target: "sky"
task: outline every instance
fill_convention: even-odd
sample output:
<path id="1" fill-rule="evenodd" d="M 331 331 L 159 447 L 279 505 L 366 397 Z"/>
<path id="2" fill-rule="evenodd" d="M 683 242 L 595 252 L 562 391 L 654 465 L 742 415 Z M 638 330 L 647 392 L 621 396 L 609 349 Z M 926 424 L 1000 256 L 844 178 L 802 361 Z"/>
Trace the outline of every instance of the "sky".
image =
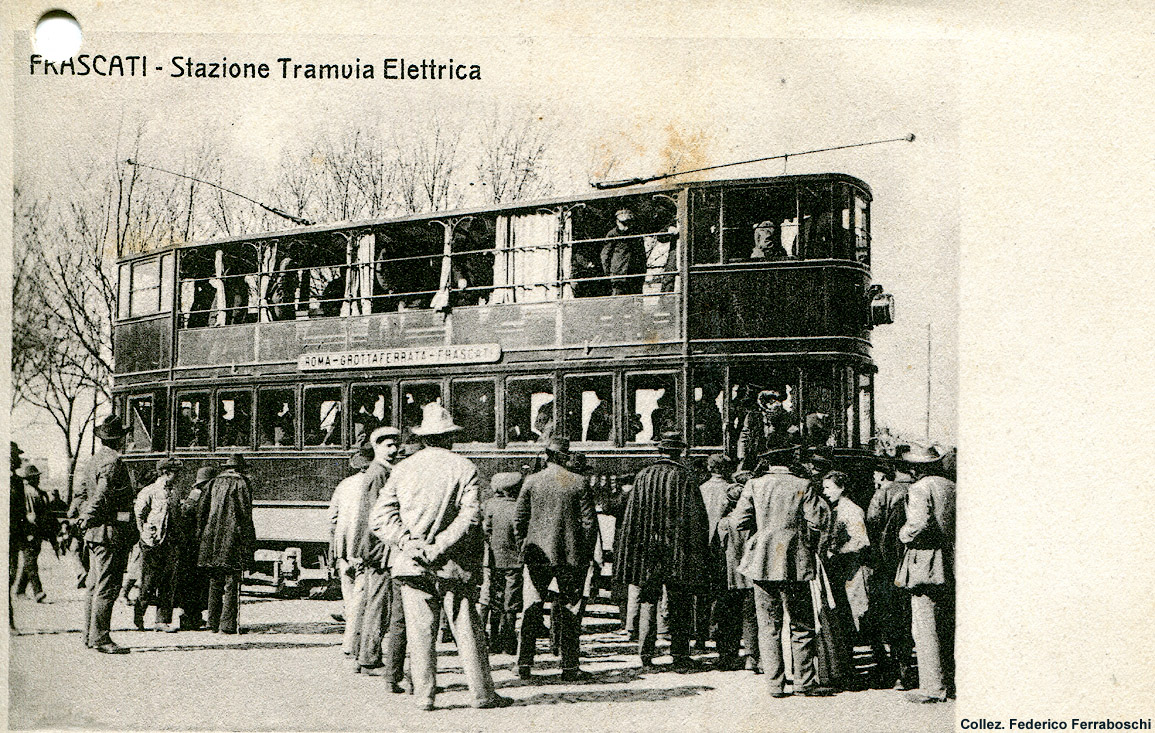
<path id="1" fill-rule="evenodd" d="M 225 185 L 256 191 L 276 176 L 281 154 L 338 125 L 362 125 L 386 132 L 394 125 L 419 123 L 434 114 L 463 118 L 494 107 L 516 112 L 531 109 L 557 126 L 553 163 L 560 195 L 585 193 L 590 165 L 607 149 L 620 156 L 613 178 L 654 173 L 672 133 L 696 140 L 693 159 L 711 164 L 915 134 L 917 140 L 719 170 L 718 178 L 841 171 L 864 179 L 874 191 L 872 277 L 896 297 L 896 323 L 873 330 L 877 423 L 913 438 L 927 433 L 927 373 L 930 368 L 929 437 L 948 444 L 956 440 L 958 401 L 959 239 L 959 60 L 957 42 L 946 40 L 814 40 L 537 38 L 328 37 L 119 34 L 87 37 L 80 53 L 147 55 L 150 68 L 145 79 L 29 75 L 27 45 L 18 39 L 16 55 L 14 172 L 18 186 L 67 199 L 92 161 L 114 161 L 116 141 L 143 124 L 145 149 L 153 165 L 179 169 L 201 141 L 212 140 L 234 176 Z M 383 58 L 479 63 L 483 79 L 479 82 L 380 79 Z M 260 80 L 172 79 L 170 58 L 178 55 L 206 61 L 265 61 L 274 78 Z M 279 78 L 281 56 L 302 63 L 372 63 L 379 78 L 344 81 Z"/>

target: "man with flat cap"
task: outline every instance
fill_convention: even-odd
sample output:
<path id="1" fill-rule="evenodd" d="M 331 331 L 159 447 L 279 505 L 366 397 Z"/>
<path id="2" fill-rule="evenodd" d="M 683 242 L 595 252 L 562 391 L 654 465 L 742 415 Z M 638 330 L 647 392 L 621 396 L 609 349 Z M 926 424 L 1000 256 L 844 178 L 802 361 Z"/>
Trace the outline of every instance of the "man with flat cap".
<path id="1" fill-rule="evenodd" d="M 604 275 L 614 278 L 610 281 L 613 295 L 638 294 L 642 292 L 644 278 L 639 276 L 646 274 L 646 251 L 642 237 L 635 234 L 631 228 L 631 223 L 634 218 L 633 212 L 626 207 L 615 211 L 615 226 L 604 235 L 607 241 L 603 244 L 600 257 Z"/>
<path id="2" fill-rule="evenodd" d="M 522 607 L 523 589 L 523 568 L 520 545 L 515 529 L 518 494 L 525 478 L 521 472 L 502 472 L 494 475 L 489 484 L 495 495 L 483 504 L 483 525 L 490 551 L 487 556 L 491 559 L 490 594 L 488 601 L 491 620 L 490 652 L 516 655 L 518 640 L 516 622 Z"/>
<path id="3" fill-rule="evenodd" d="M 942 455 L 932 448 L 913 445 L 898 457 L 915 480 L 908 489 L 905 521 L 898 535 L 906 550 L 895 578 L 895 584 L 911 592 L 912 632 L 918 664 L 919 689 L 905 695 L 912 703 L 940 703 L 954 696 L 954 640 L 955 608 L 954 563 L 956 486 L 954 482 L 940 475 Z"/>
<path id="4" fill-rule="evenodd" d="M 89 554 L 88 590 L 85 614 L 85 645 L 102 653 L 113 654 L 126 654 L 129 650 L 114 643 L 109 634 L 113 605 L 119 592 L 131 550 L 137 539 L 137 530 L 133 519 L 134 481 L 121 456 L 127 433 L 117 416 L 111 415 L 93 430 L 102 445 L 90 462 L 86 484 L 91 489 L 79 511 L 79 523 L 84 532 Z"/>
<path id="5" fill-rule="evenodd" d="M 212 631 L 228 634 L 238 634 L 238 617 L 239 595 L 243 571 L 252 558 L 255 544 L 251 485 L 246 474 L 247 464 L 241 454 L 233 454 L 209 484 L 199 506 L 198 523 L 200 534 L 198 565 L 206 570 L 209 579 L 208 598 L 208 625 Z"/>
<path id="6" fill-rule="evenodd" d="M 793 475 L 788 467 L 795 454 L 794 448 L 779 448 L 762 455 L 763 473 L 746 483 L 731 516 L 734 526 L 754 531 L 737 570 L 753 582 L 760 658 L 772 698 L 786 697 L 782 629 L 784 612 L 789 614 L 794 694 L 809 696 L 829 695 L 834 691 L 816 685 L 815 647 L 816 633 L 809 581 L 816 577 L 816 554 L 830 529 L 830 509 L 809 479 Z"/>
<path id="7" fill-rule="evenodd" d="M 569 439 L 556 437 L 545 448 L 546 468 L 526 478 L 517 502 L 516 533 L 526 571 L 527 582 L 524 593 L 524 606 L 518 658 L 518 674 L 523 679 L 530 679 L 535 654 L 536 630 L 542 623 L 544 595 L 551 582 L 557 583 L 557 598 L 550 621 L 558 631 L 562 670 L 561 677 L 564 681 L 577 681 L 590 678 L 589 674 L 579 669 L 580 619 L 584 581 L 592 560 L 597 531 L 593 500 L 586 478 L 565 468 L 569 457 Z"/>
<path id="8" fill-rule="evenodd" d="M 173 572 L 175 545 L 175 526 L 179 520 L 173 517 L 179 510 L 172 482 L 184 463 L 179 459 L 170 457 L 159 460 L 156 466 L 157 479 L 139 492 L 134 503 L 134 511 L 140 538 L 141 558 L 141 589 L 134 606 L 134 625 L 143 631 L 145 614 L 149 605 L 156 606 L 156 622 L 158 631 L 174 632 L 179 629 L 171 624 L 174 601 Z"/>
<path id="9" fill-rule="evenodd" d="M 639 587 L 639 652 L 644 669 L 652 666 L 657 634 L 657 607 L 664 587 L 666 591 L 669 611 L 668 626 L 671 638 L 671 651 L 675 669 L 688 670 L 693 666 L 689 653 L 690 620 L 693 594 L 703 589 L 703 576 L 708 560 L 709 522 L 701 493 L 692 472 L 681 460 L 687 446 L 679 432 L 669 432 L 662 435 L 657 448 L 662 457 L 638 473 L 626 503 L 615 549 L 615 581 Z"/>
<path id="10" fill-rule="evenodd" d="M 370 530 L 389 547 L 389 566 L 394 577 L 400 580 L 414 692 L 423 711 L 435 708 L 437 654 L 436 645 L 440 613 L 443 608 L 459 652 L 459 658 L 476 708 L 508 707 L 513 701 L 495 693 L 486 644 L 476 611 L 476 580 L 480 578 L 483 541 L 476 465 L 470 460 L 451 451 L 454 434 L 461 429 L 440 402 L 424 405 L 422 423 L 412 431 L 426 447 L 396 465 L 370 515 Z"/>

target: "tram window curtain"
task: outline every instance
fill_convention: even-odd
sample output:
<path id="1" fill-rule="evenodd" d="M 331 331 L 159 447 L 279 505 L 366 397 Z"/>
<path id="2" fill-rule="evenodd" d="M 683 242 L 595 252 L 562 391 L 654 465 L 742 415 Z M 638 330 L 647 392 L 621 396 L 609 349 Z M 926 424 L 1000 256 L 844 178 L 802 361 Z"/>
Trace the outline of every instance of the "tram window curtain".
<path id="1" fill-rule="evenodd" d="M 499 217 L 497 230 L 493 303 L 528 302 L 539 302 L 556 299 L 558 270 L 557 238 L 558 220 L 554 213 Z"/>

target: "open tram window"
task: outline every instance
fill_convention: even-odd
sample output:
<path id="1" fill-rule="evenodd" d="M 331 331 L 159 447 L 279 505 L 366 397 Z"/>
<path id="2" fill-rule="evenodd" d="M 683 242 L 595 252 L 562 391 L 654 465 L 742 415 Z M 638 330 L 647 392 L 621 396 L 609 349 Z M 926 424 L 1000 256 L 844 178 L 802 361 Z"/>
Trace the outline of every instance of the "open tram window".
<path id="1" fill-rule="evenodd" d="M 156 426 L 156 413 L 153 394 L 132 396 L 127 399 L 127 423 L 128 437 L 125 444 L 125 452 L 147 452 L 164 448 L 157 445 L 154 433 Z"/>
<path id="2" fill-rule="evenodd" d="M 645 293 L 645 283 L 649 280 L 660 293 L 673 289 L 674 276 L 663 273 L 676 271 L 676 205 L 667 198 L 652 196 L 630 196 L 594 200 L 574 209 L 570 225 L 571 244 L 569 258 L 569 271 L 575 297 Z M 655 263 L 650 267 L 651 257 Z"/>
<path id="3" fill-rule="evenodd" d="M 830 184 L 802 183 L 798 187 L 799 235 L 799 245 L 802 256 L 808 259 L 821 259 L 835 256 L 833 244 L 834 226 L 832 211 L 832 193 Z"/>
<path id="4" fill-rule="evenodd" d="M 859 446 L 862 447 L 870 443 L 874 435 L 874 407 L 873 403 L 874 375 L 868 371 L 861 371 L 858 375 L 858 406 L 859 428 Z"/>
<path id="5" fill-rule="evenodd" d="M 722 251 L 726 262 L 786 259 L 794 254 L 794 239 L 791 224 L 795 216 L 795 188 L 782 186 L 730 188 L 722 192 Z"/>
<path id="6" fill-rule="evenodd" d="M 217 448 L 234 447 L 251 447 L 252 443 L 251 431 L 252 425 L 252 393 L 248 391 L 230 391 L 217 392 L 216 433 L 216 444 Z"/>
<path id="7" fill-rule="evenodd" d="M 720 235 L 721 193 L 719 189 L 692 189 L 691 194 L 691 247 L 693 264 L 713 264 L 721 261 Z"/>
<path id="8" fill-rule="evenodd" d="M 631 443 L 656 443 L 664 432 L 679 429 L 681 422 L 677 396 L 677 375 L 671 374 L 627 374 L 626 379 L 626 442 Z"/>
<path id="9" fill-rule="evenodd" d="M 495 381 L 489 379 L 482 380 L 454 380 L 451 385 L 451 412 L 456 423 L 462 426 L 462 430 L 458 431 L 453 438 L 456 443 L 495 443 L 496 437 Z"/>
<path id="10" fill-rule="evenodd" d="M 259 288 L 258 249 L 250 243 L 233 243 L 225 245 L 201 247 L 184 251 L 181 256 L 179 276 L 180 282 L 180 304 L 184 328 L 193 328 L 248 323 L 256 320 Z"/>
<path id="11" fill-rule="evenodd" d="M 376 241 L 373 312 L 384 312 L 400 310 L 429 308 L 436 292 L 440 289 L 444 242 L 443 229 L 428 222 L 392 224 L 377 231 Z"/>
<path id="12" fill-rule="evenodd" d="M 616 408 L 614 401 L 613 375 L 574 375 L 565 377 L 566 413 L 567 437 L 575 441 L 598 442 L 613 442 L 615 438 L 614 423 Z"/>
<path id="13" fill-rule="evenodd" d="M 805 370 L 802 382 L 801 407 L 804 417 L 803 424 L 806 444 L 847 447 L 849 442 L 845 368 L 824 364 L 819 364 Z"/>
<path id="14" fill-rule="evenodd" d="M 352 444 L 356 446 L 365 444 L 373 430 L 379 427 L 393 424 L 393 389 L 391 384 L 381 384 L 379 385 L 364 385 L 352 386 L 350 394 L 350 405 L 352 420 Z"/>
<path id="15" fill-rule="evenodd" d="M 736 446 L 736 456 L 745 468 L 753 469 L 757 462 L 758 456 L 768 450 L 796 445 L 801 441 L 800 421 L 798 416 L 797 369 L 760 364 L 735 366 L 730 369 L 730 394 L 729 417 L 730 445 Z"/>
<path id="16" fill-rule="evenodd" d="M 460 221 L 453 230 L 450 288 L 450 306 L 482 305 L 490 302 L 495 280 L 495 268 L 496 226 L 497 218 L 493 215 L 477 215 Z M 552 272 L 549 280 L 556 279 Z"/>
<path id="17" fill-rule="evenodd" d="M 401 427 L 402 431 L 421 425 L 424 408 L 427 404 L 442 403 L 441 383 L 437 382 L 406 382 L 401 384 Z"/>
<path id="18" fill-rule="evenodd" d="M 305 446 L 341 446 L 343 441 L 342 390 L 340 386 L 324 386 L 322 387 L 305 387 L 303 398 L 303 437 Z"/>
<path id="19" fill-rule="evenodd" d="M 176 401 L 176 441 L 175 446 L 179 448 L 209 448 L 209 425 L 210 413 L 208 392 L 203 392 L 180 394 Z"/>
<path id="20" fill-rule="evenodd" d="M 262 447 L 291 447 L 295 445 L 296 403 L 296 392 L 294 388 L 266 388 L 258 391 L 258 422 L 259 442 Z"/>
<path id="21" fill-rule="evenodd" d="M 719 368 L 700 368 L 694 370 L 692 378 L 692 409 L 691 418 L 692 422 L 691 441 L 692 446 L 719 447 L 723 445 L 723 407 L 726 394 L 724 372 Z"/>
<path id="22" fill-rule="evenodd" d="M 858 262 L 870 266 L 870 204 L 860 191 L 854 190 L 854 245 L 855 258 Z"/>
<path id="23" fill-rule="evenodd" d="M 549 440 L 553 435 L 555 423 L 555 399 L 553 381 L 550 377 L 519 377 L 508 379 L 505 386 L 505 429 L 507 443 L 524 443 L 543 442 Z"/>

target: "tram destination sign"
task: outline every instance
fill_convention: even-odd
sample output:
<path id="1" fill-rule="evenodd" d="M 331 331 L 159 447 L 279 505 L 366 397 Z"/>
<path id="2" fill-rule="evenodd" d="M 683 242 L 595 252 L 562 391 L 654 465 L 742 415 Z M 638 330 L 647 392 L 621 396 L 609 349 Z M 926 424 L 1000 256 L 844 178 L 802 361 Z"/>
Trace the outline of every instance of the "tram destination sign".
<path id="1" fill-rule="evenodd" d="M 499 361 L 502 355 L 501 344 L 465 344 L 449 346 L 437 346 L 332 352 L 316 352 L 300 355 L 297 368 L 303 371 L 315 371 L 452 364 L 491 363 Z"/>

